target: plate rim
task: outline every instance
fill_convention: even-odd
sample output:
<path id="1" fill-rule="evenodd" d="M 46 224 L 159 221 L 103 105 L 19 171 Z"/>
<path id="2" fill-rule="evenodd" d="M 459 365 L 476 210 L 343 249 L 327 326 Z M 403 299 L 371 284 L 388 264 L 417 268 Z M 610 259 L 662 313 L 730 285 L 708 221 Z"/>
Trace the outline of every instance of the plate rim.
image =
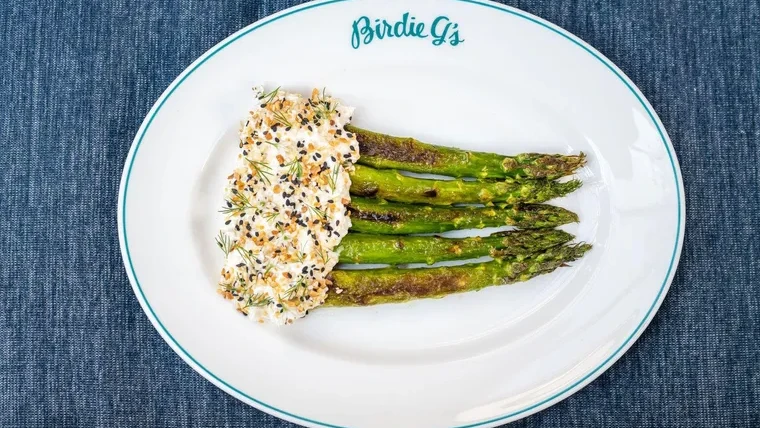
<path id="1" fill-rule="evenodd" d="M 344 3 L 358 0 L 322 0 L 285 9 L 248 25 L 230 35 L 205 52 L 181 72 L 163 92 L 150 109 L 133 139 L 122 173 L 118 194 L 117 223 L 121 255 L 130 284 L 144 312 L 164 340 L 184 361 L 207 380 L 233 397 L 260 410 L 291 422 L 321 427 L 342 428 L 341 426 L 298 415 L 268 404 L 249 395 L 229 384 L 206 368 L 183 348 L 164 326 L 146 298 L 131 261 L 126 228 L 126 197 L 133 164 L 143 138 L 155 117 L 165 102 L 184 81 L 189 76 L 204 63 L 227 46 L 259 28 L 294 14 L 316 8 L 337 3 Z M 469 428 L 491 426 L 520 419 L 558 403 L 589 384 L 615 363 L 637 340 L 652 321 L 668 292 L 678 266 L 683 244 L 685 228 L 685 205 L 684 186 L 679 163 L 672 143 L 657 114 L 636 85 L 610 60 L 587 43 L 563 28 L 536 16 L 513 7 L 504 5 L 488 0 L 447 0 L 476 5 L 507 13 L 538 25 L 562 37 L 585 51 L 603 64 L 629 89 L 645 110 L 655 126 L 667 152 L 676 184 L 677 210 L 677 232 L 670 263 L 663 281 L 653 303 L 649 307 L 641 321 L 621 345 L 617 348 L 601 363 L 571 385 L 550 396 L 519 410 L 497 417 L 471 424 L 459 425 L 453 428 Z"/>

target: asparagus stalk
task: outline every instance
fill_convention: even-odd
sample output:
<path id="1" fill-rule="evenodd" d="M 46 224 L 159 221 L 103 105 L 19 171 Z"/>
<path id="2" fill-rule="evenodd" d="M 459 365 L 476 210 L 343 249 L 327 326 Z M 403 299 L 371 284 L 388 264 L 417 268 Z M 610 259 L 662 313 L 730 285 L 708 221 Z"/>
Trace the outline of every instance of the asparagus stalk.
<path id="1" fill-rule="evenodd" d="M 538 203 L 566 195 L 579 188 L 583 182 L 579 180 L 572 180 L 564 183 L 548 180 L 532 180 L 521 182 L 485 181 L 435 180 L 410 177 L 399 174 L 396 170 L 380 170 L 365 166 L 357 165 L 351 176 L 351 194 L 359 196 L 376 197 L 392 201 L 408 203 L 426 203 L 436 205 L 449 205 L 459 203 L 476 203 L 503 202 L 511 204 L 524 203 Z"/>
<path id="2" fill-rule="evenodd" d="M 516 180 L 541 178 L 554 179 L 571 174 L 586 163 L 585 154 L 571 155 L 528 153 L 511 156 L 480 152 L 475 152 L 427 144 L 408 137 L 395 137 L 362 129 L 349 124 L 345 130 L 355 133 L 360 146 L 361 156 L 357 163 L 381 169 L 395 169 L 460 177 L 497 178 Z"/>
<path id="3" fill-rule="evenodd" d="M 363 270 L 335 270 L 329 275 L 333 285 L 324 305 L 336 307 L 355 306 L 364 306 L 387 303 L 397 303 L 422 298 L 437 298 L 456 293 L 479 290 L 488 286 L 508 284 L 528 280 L 541 274 L 548 273 L 581 257 L 592 246 L 585 244 L 556 247 L 540 253 L 527 256 L 516 256 L 484 263 L 445 267 L 418 269 L 408 269 L 391 268 Z"/>
<path id="4" fill-rule="evenodd" d="M 473 258 L 491 255 L 502 257 L 539 252 L 546 249 L 566 243 L 573 239 L 573 235 L 560 230 L 546 229 L 544 230 L 520 230 L 496 233 L 486 237 L 475 237 L 458 239 L 433 236 L 391 236 L 360 234 L 351 233 L 344 237 L 337 249 L 340 255 L 339 262 L 344 263 L 381 263 L 385 264 L 424 263 L 430 264 L 442 261 Z"/>
<path id="5" fill-rule="evenodd" d="M 355 232 L 392 235 L 422 233 L 438 233 L 452 230 L 474 228 L 495 227 L 508 225 L 526 229 L 549 228 L 578 221 L 577 215 L 563 208 L 540 204 L 511 206 L 507 205 L 499 205 L 483 207 L 468 206 L 464 207 L 438 207 L 422 205 L 411 205 L 357 197 L 353 197 L 348 208 L 352 222 L 351 230 Z"/>

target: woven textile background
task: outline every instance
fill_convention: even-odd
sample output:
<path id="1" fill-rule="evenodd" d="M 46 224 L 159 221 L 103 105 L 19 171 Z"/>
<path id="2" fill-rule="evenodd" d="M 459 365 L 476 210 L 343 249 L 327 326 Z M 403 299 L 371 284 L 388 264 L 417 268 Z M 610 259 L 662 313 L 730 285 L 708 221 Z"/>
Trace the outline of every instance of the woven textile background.
<path id="1" fill-rule="evenodd" d="M 200 54 L 237 29 L 298 2 L 279 0 L 91 0 L 3 0 L 0 4 L 0 410 L 0 427 L 293 427 L 236 401 L 193 372 L 161 339 L 140 308 L 130 288 L 119 253 L 116 223 L 116 194 L 125 157 L 142 118 L 167 85 Z M 521 0 L 508 3 L 558 24 L 596 47 L 631 77 L 658 112 L 671 137 L 682 166 L 687 202 L 686 238 L 681 263 L 668 296 L 650 327 L 623 358 L 591 385 L 556 406 L 513 424 L 517 427 L 760 427 L 760 126 L 760 0 L 685 1 L 555 1 Z"/>

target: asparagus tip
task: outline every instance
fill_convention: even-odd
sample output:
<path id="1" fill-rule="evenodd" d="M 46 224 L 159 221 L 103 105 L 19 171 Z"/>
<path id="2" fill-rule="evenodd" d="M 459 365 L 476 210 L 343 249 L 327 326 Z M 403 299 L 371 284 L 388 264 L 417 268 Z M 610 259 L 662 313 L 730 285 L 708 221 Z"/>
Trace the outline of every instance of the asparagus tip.
<path id="1" fill-rule="evenodd" d="M 583 183 L 580 179 L 573 179 L 566 182 L 561 183 L 557 183 L 556 185 L 558 196 L 564 196 L 569 194 L 582 187 Z"/>

